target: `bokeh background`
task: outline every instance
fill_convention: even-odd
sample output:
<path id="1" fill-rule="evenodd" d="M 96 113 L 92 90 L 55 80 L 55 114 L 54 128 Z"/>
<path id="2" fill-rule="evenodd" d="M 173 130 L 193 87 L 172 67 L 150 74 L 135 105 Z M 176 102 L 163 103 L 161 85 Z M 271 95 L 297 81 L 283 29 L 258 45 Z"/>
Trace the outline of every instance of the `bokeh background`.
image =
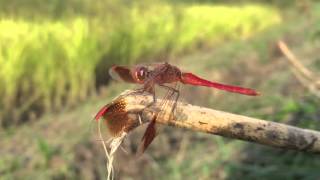
<path id="1" fill-rule="evenodd" d="M 259 97 L 248 97 L 200 87 L 183 86 L 181 100 L 193 104 L 316 130 L 320 130 L 320 99 L 300 83 L 293 72 L 290 64 L 278 49 L 277 41 L 281 39 L 286 41 L 302 63 L 312 71 L 319 74 L 320 66 L 320 3 L 314 0 L 258 0 L 254 1 L 244 0 L 175 0 L 137 1 L 121 0 L 117 1 L 109 0 L 0 0 L 0 179 L 105 179 L 106 175 L 105 156 L 97 135 L 96 123 L 91 120 L 97 111 L 125 89 L 137 88 L 135 86 L 112 81 L 108 74 L 108 68 L 113 64 L 130 65 L 166 61 L 211 80 L 258 89 L 263 95 Z M 153 143 L 141 158 L 136 158 L 135 153 L 145 127 L 141 127 L 131 133 L 116 156 L 115 165 L 116 179 L 320 179 L 320 163 L 319 156 L 306 153 L 277 149 L 251 143 L 164 126 Z M 105 139 L 109 137 L 105 129 Z"/>

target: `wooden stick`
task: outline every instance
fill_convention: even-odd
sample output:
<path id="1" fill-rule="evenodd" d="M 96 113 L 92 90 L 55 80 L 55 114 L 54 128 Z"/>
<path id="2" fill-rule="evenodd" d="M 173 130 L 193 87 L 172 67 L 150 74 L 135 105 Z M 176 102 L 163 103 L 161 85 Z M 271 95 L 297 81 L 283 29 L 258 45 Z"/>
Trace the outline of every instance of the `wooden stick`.
<path id="1" fill-rule="evenodd" d="M 149 107 L 146 106 L 152 102 L 152 96 L 145 93 L 133 93 L 130 91 L 126 91 L 107 106 L 110 109 L 109 116 L 105 116 L 107 125 L 109 123 L 114 124 L 114 121 L 124 122 L 122 118 L 126 117 L 129 120 L 123 123 L 124 128 L 122 128 L 124 131 L 129 130 L 131 131 L 134 127 L 139 126 L 139 118 L 142 118 L 142 122 L 148 122 L 154 117 L 155 111 L 162 115 L 155 122 L 176 127 L 189 129 L 195 131 L 208 133 L 222 136 L 237 139 L 253 142 L 270 146 L 309 152 L 320 153 L 320 132 L 295 127 L 279 123 L 253 118 L 221 111 L 205 108 L 184 103 L 178 103 L 176 110 L 173 116 L 169 115 L 171 110 L 170 107 L 160 112 L 158 108 L 161 103 L 162 99 L 157 99 L 157 103 Z M 113 110 L 120 107 L 121 110 Z M 128 115 L 124 116 L 124 112 Z M 117 116 L 119 112 L 122 112 Z M 139 112 L 143 112 L 138 115 Z"/>

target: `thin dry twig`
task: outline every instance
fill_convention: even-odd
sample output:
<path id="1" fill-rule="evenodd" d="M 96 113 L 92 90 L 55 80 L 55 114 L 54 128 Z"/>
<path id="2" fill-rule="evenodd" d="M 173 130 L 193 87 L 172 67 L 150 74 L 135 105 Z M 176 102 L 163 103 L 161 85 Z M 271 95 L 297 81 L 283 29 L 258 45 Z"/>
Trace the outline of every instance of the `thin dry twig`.
<path id="1" fill-rule="evenodd" d="M 169 116 L 164 116 L 160 119 L 157 119 L 157 123 L 159 123 L 176 127 L 189 129 L 195 131 L 203 132 L 222 136 L 237 139 L 253 142 L 270 146 L 309 152 L 320 153 L 320 132 L 295 127 L 279 123 L 258 119 L 211 109 L 205 108 L 184 103 L 178 103 L 175 114 L 170 118 L 170 109 L 162 110 Z M 130 116 L 130 114 L 134 114 L 143 110 L 142 119 L 143 123 L 148 122 L 152 119 L 153 115 L 151 112 L 158 108 L 162 101 L 161 99 L 158 99 L 156 104 L 152 107 L 146 107 L 150 109 L 146 112 L 144 109 L 148 103 L 152 102 L 152 96 L 146 93 L 141 94 L 133 93 L 126 91 L 114 101 L 109 104 L 109 108 L 113 109 L 121 104 L 122 112 L 127 112 L 131 122 L 135 121 L 138 123 L 131 123 L 134 127 L 128 128 L 131 130 L 139 125 L 139 120 L 137 116 Z M 113 117 L 112 121 L 118 120 L 115 118 L 117 111 L 110 113 Z M 110 121 L 107 115 L 106 117 L 106 121 Z"/>
<path id="2" fill-rule="evenodd" d="M 296 77 L 300 82 L 302 85 L 309 89 L 309 91 L 315 95 L 320 98 L 320 79 L 315 77 L 314 73 L 312 72 L 308 69 L 301 63 L 300 62 L 288 47 L 285 42 L 281 41 L 279 41 L 278 44 L 279 48 L 286 57 L 289 62 L 290 62 L 294 69 L 294 73 Z"/>
<path id="3" fill-rule="evenodd" d="M 279 41 L 278 44 L 279 47 L 282 52 L 287 58 L 288 60 L 301 74 L 302 75 L 306 78 L 310 80 L 313 80 L 313 73 L 309 70 L 302 64 L 300 62 L 288 47 L 283 41 Z"/>

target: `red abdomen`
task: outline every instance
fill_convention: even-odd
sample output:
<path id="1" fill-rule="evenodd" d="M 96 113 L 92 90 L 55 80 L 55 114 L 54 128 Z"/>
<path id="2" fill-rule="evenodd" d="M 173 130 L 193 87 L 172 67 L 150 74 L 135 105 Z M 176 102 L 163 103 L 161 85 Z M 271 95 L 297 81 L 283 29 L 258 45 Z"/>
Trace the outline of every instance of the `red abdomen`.
<path id="1" fill-rule="evenodd" d="M 238 86 L 228 85 L 222 84 L 215 82 L 209 81 L 201 78 L 191 73 L 182 73 L 181 78 L 181 82 L 185 84 L 195 85 L 200 86 L 212 87 L 230 92 L 242 94 L 251 96 L 255 96 L 259 95 L 259 93 L 252 89 L 240 87 Z"/>

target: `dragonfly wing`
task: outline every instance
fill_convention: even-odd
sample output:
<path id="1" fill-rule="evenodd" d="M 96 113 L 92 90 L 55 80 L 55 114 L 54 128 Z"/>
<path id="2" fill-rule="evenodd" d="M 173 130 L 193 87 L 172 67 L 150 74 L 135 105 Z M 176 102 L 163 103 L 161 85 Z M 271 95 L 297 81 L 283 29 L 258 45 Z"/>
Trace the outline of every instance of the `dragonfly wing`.
<path id="1" fill-rule="evenodd" d="M 144 153 L 144 152 L 152 142 L 156 136 L 156 131 L 157 133 L 156 129 L 155 124 L 156 126 L 156 120 L 157 116 L 154 116 L 150 123 L 149 123 L 143 136 L 139 147 L 138 152 L 137 154 L 140 155 Z"/>
<path id="2" fill-rule="evenodd" d="M 136 81 L 132 74 L 132 72 L 130 68 L 125 66 L 115 66 L 117 65 L 113 66 L 109 69 L 109 73 L 112 78 L 116 80 L 122 81 L 130 83 L 136 83 Z"/>
<path id="3" fill-rule="evenodd" d="M 166 87 L 167 92 L 163 99 L 163 100 L 160 105 L 160 111 L 156 113 L 152 120 L 149 124 L 142 139 L 138 152 L 139 155 L 143 153 L 148 147 L 152 142 L 155 137 L 156 137 L 157 133 L 159 127 L 157 126 L 156 121 L 159 118 L 165 118 L 167 114 L 170 118 L 172 114 L 177 102 L 177 98 L 179 98 L 179 95 L 174 91 L 171 89 L 176 89 L 176 88 L 178 84 L 176 83 L 175 82 L 174 87 L 161 86 L 159 86 L 164 88 Z M 164 112 L 168 112 L 169 111 L 165 111 L 166 108 L 171 108 L 171 110 L 169 112 L 170 113 L 169 115 Z M 176 94 L 176 98 L 175 96 Z"/>
<path id="4" fill-rule="evenodd" d="M 215 82 L 209 81 L 201 78 L 191 73 L 182 73 L 181 78 L 181 82 L 185 84 L 195 85 L 200 86 L 212 87 L 230 92 L 242 94 L 246 95 L 255 96 L 259 95 L 259 93 L 252 89 L 240 87 L 238 86 L 228 85 L 222 84 Z"/>
<path id="5" fill-rule="evenodd" d="M 105 106 L 101 108 L 95 116 L 94 118 L 97 122 L 102 116 L 103 118 L 103 115 L 107 112 L 108 108 L 109 107 Z"/>

